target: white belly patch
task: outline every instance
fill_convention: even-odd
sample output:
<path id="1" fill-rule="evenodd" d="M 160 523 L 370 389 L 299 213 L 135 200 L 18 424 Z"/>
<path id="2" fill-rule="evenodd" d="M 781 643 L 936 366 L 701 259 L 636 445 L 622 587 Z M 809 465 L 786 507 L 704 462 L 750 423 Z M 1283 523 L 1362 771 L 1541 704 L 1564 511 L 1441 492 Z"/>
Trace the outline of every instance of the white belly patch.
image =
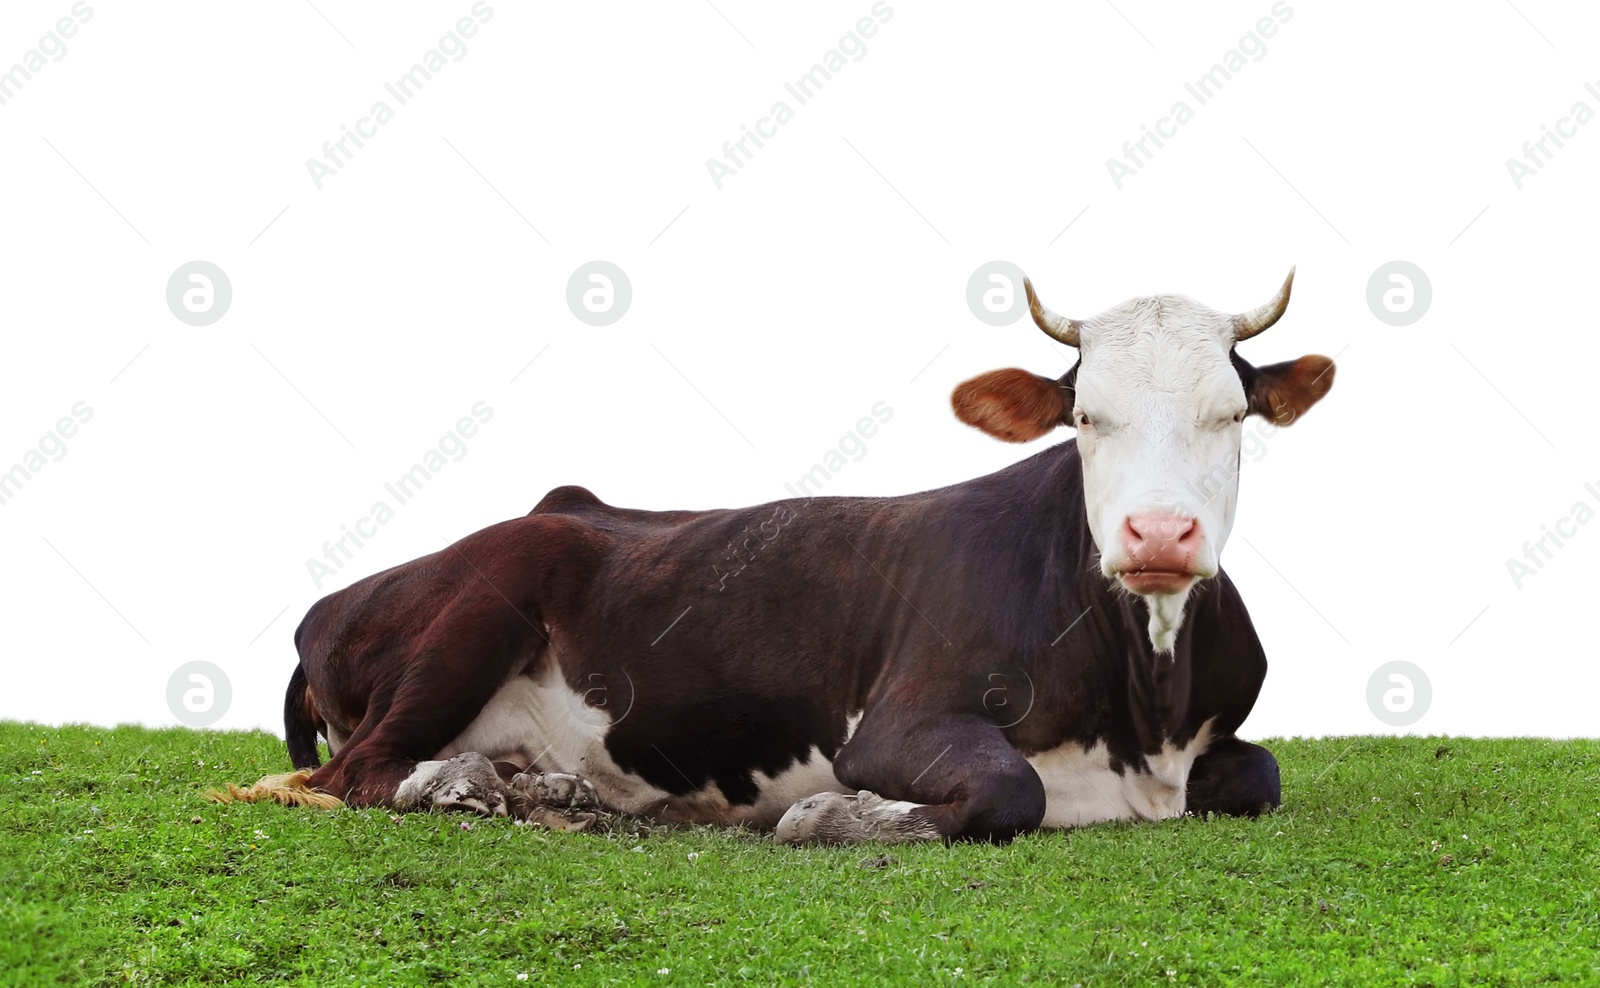
<path id="1" fill-rule="evenodd" d="M 1187 780 L 1194 761 L 1209 746 L 1212 726 L 1209 720 L 1189 743 L 1180 749 L 1168 742 L 1159 753 L 1147 757 L 1150 772 L 1137 771 L 1129 764 L 1120 775 L 1111 769 L 1109 750 L 1102 741 L 1086 751 L 1075 742 L 1029 757 L 1029 761 L 1041 777 L 1046 790 L 1047 802 L 1043 828 L 1068 828 L 1115 820 L 1159 820 L 1180 816 L 1185 812 Z"/>
<path id="2" fill-rule="evenodd" d="M 540 766 L 540 770 L 573 773 L 590 781 L 604 805 L 620 812 L 649 816 L 671 822 L 739 824 L 770 829 L 796 801 L 823 791 L 845 791 L 834 777 L 830 761 L 814 745 L 805 764 L 795 764 L 773 777 L 759 771 L 752 773 L 760 794 L 754 804 L 732 805 L 714 782 L 690 794 L 676 796 L 619 767 L 605 747 L 605 739 L 613 724 L 626 718 L 631 696 L 622 697 L 623 710 L 613 713 L 586 703 L 584 695 L 568 686 L 553 652 L 544 658 L 540 672 L 513 677 L 494 695 L 465 731 L 436 755 L 440 760 L 474 750 L 493 760 Z M 860 719 L 859 713 L 849 719 L 847 738 L 853 733 Z"/>

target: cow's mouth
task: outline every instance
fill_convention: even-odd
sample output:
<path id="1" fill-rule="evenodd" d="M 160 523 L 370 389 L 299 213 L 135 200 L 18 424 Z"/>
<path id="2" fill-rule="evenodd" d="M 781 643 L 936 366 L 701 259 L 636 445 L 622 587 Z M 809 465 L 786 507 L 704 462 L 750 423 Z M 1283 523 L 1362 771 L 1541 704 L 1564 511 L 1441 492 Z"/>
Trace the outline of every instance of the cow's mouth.
<path id="1" fill-rule="evenodd" d="M 1125 572 L 1116 574 L 1117 579 L 1128 591 L 1141 596 L 1163 594 L 1178 594 L 1187 591 L 1199 577 L 1198 574 L 1184 571 L 1143 569 L 1136 572 Z"/>

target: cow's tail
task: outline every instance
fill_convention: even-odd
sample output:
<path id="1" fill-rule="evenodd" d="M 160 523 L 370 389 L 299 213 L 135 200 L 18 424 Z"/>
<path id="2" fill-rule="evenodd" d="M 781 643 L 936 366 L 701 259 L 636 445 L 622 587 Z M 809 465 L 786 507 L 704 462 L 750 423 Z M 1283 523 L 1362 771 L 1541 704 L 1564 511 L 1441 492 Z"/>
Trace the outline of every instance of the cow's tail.
<path id="1" fill-rule="evenodd" d="M 314 723 L 308 684 L 303 665 L 297 664 L 287 688 L 284 707 L 284 716 L 287 750 L 294 769 L 315 769 L 322 765 L 317 745 L 317 731 Z"/>
<path id="2" fill-rule="evenodd" d="M 229 783 L 224 790 L 212 790 L 205 796 L 209 801 L 222 804 L 237 802 L 273 802 L 289 806 L 309 806 L 332 810 L 343 803 L 334 795 L 310 787 L 309 782 L 314 770 L 321 765 L 317 743 L 318 727 L 323 723 L 315 708 L 303 665 L 297 664 L 287 689 L 284 711 L 287 750 L 296 771 L 265 777 L 248 789 Z"/>

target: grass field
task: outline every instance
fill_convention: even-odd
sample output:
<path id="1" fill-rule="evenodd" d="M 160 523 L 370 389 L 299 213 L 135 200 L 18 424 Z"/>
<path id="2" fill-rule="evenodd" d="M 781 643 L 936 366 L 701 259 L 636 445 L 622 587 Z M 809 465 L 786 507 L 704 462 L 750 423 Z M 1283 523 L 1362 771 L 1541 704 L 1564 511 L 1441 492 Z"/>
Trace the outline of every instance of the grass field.
<path id="1" fill-rule="evenodd" d="M 787 849 L 749 832 L 621 826 L 602 833 L 565 834 L 449 815 L 391 817 L 387 812 L 293 810 L 271 805 L 209 805 L 202 793 L 227 781 L 248 782 L 286 765 L 280 741 L 263 734 L 46 727 L 0 722 L 0 981 L 7 985 L 152 984 L 457 985 L 946 984 L 1441 985 L 1600 984 L 1600 742 L 1368 738 L 1271 742 L 1284 768 L 1285 808 L 1258 821 L 1196 819 L 1035 835 L 1006 846 Z"/>

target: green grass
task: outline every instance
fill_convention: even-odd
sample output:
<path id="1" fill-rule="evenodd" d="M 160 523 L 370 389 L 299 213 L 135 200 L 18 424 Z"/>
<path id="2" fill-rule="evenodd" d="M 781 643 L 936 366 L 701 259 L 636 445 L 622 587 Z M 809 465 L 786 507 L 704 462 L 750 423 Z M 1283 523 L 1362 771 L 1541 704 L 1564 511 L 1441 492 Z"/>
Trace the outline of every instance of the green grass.
<path id="1" fill-rule="evenodd" d="M 1371 738 L 1271 742 L 1284 768 L 1286 806 L 1260 821 L 1196 819 L 1035 835 L 1006 846 L 786 849 L 748 832 L 623 826 L 606 833 L 564 834 L 448 815 L 407 816 L 397 825 L 386 812 L 207 804 L 202 793 L 227 781 L 247 782 L 287 766 L 280 742 L 266 735 L 0 724 L 0 984 L 291 984 L 313 985 L 730 984 L 1265 984 L 1423 985 L 1600 983 L 1600 742 Z"/>

